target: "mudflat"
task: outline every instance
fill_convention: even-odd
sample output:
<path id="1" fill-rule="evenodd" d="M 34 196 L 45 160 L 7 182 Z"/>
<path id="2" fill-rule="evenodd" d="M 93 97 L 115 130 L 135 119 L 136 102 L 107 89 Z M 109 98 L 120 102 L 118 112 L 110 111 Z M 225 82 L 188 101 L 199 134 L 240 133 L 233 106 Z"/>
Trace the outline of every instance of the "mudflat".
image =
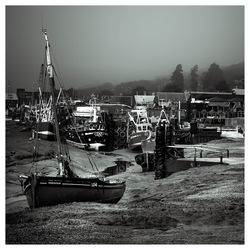
<path id="1" fill-rule="evenodd" d="M 228 148 L 230 152 L 230 157 L 222 159 L 228 164 L 220 165 L 218 156 L 209 151 L 204 157 L 218 159 L 218 165 L 198 167 L 194 167 L 184 171 L 177 172 L 164 179 L 154 180 L 154 172 L 143 172 L 140 166 L 135 163 L 134 156 L 139 152 L 131 152 L 127 149 L 117 150 L 108 154 L 101 152 L 88 152 L 71 147 L 69 149 L 76 169 L 81 176 L 93 172 L 89 158 L 102 170 L 114 165 L 115 160 L 125 160 L 130 162 L 127 171 L 111 177 L 126 180 L 126 190 L 124 196 L 117 204 L 81 203 L 71 203 L 48 207 L 33 209 L 28 208 L 26 199 L 22 192 L 17 176 L 22 173 L 28 173 L 32 165 L 33 150 L 34 142 L 31 138 L 31 131 L 22 131 L 23 127 L 10 121 L 6 123 L 6 244 L 13 244 L 244 244 L 244 139 L 239 138 L 223 139 L 206 143 L 207 145 Z M 36 167 L 46 173 L 57 174 L 53 166 L 55 162 L 54 155 L 55 143 L 40 140 L 38 160 Z M 193 152 L 185 149 L 185 155 L 188 159 L 193 157 Z"/>

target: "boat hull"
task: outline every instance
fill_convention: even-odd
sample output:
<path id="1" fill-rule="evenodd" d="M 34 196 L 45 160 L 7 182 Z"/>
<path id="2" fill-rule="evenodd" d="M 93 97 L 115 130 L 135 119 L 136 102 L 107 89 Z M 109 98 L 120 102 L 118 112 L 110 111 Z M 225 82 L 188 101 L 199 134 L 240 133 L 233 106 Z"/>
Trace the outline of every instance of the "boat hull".
<path id="1" fill-rule="evenodd" d="M 38 138 L 40 138 L 44 140 L 48 140 L 51 141 L 55 140 L 55 130 L 53 122 L 41 122 L 37 124 L 37 128 L 34 132 L 36 137 L 36 134 L 38 134 Z"/>
<path id="2" fill-rule="evenodd" d="M 100 180 L 99 178 L 73 178 L 57 177 L 39 176 L 33 175 L 28 178 L 24 184 L 24 193 L 26 196 L 28 203 L 31 208 L 56 205 L 59 204 L 75 202 L 89 202 L 112 203 L 117 203 L 122 197 L 125 191 L 125 182 L 116 182 L 114 183 Z"/>
<path id="3" fill-rule="evenodd" d="M 67 132 L 66 138 L 68 142 L 75 146 L 79 147 L 83 146 L 82 147 L 90 145 L 94 145 L 96 144 L 104 146 L 106 144 L 108 137 L 108 133 L 105 132 L 107 131 L 99 130 L 90 131 L 86 130 L 86 131 L 78 129 L 68 129 Z"/>
<path id="4" fill-rule="evenodd" d="M 149 140 L 151 138 L 151 134 L 150 131 L 145 131 L 143 132 L 138 132 L 131 134 L 128 138 L 128 148 L 131 150 L 135 149 L 139 147 L 141 147 L 142 143 L 142 141 Z"/>

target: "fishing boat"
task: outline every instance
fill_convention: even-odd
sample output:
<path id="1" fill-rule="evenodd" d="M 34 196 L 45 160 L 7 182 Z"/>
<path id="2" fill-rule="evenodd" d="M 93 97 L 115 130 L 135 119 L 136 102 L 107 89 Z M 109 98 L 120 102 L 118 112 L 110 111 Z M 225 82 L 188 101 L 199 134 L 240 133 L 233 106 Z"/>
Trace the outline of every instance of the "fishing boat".
<path id="1" fill-rule="evenodd" d="M 124 181 L 114 180 L 115 181 L 108 180 L 101 176 L 80 177 L 75 174 L 71 167 L 71 160 L 67 146 L 66 141 L 62 136 L 59 129 L 58 118 L 56 114 L 57 108 L 55 98 L 55 91 L 54 68 L 52 64 L 50 53 L 50 47 L 46 30 L 43 30 L 43 32 L 46 44 L 46 59 L 47 63 L 46 68 L 49 79 L 51 89 L 52 99 L 51 105 L 54 119 L 57 148 L 57 163 L 55 167 L 59 170 L 56 176 L 42 174 L 36 171 L 31 172 L 29 175 L 20 175 L 19 178 L 23 191 L 26 196 L 29 206 L 32 208 L 54 205 L 63 203 L 76 202 L 86 202 L 117 203 L 122 197 L 125 191 L 126 186 Z M 38 149 L 37 144 L 35 144 L 35 151 Z"/>
<path id="2" fill-rule="evenodd" d="M 39 95 L 39 102 L 36 106 L 35 110 L 35 114 L 36 120 L 35 125 L 32 136 L 33 138 L 37 135 L 40 138 L 46 140 L 55 140 L 55 133 L 54 120 L 53 113 L 51 109 L 52 102 L 52 98 L 51 93 L 49 96 L 45 95 L 44 91 L 42 91 L 40 86 L 44 86 L 42 88 L 45 89 L 46 83 L 48 79 L 46 78 L 48 77 L 46 73 L 45 66 L 44 64 L 41 64 L 40 72 L 39 77 L 39 89 L 38 87 Z M 44 56 L 46 57 L 46 53 Z M 45 57 L 44 60 L 46 59 Z"/>
<path id="3" fill-rule="evenodd" d="M 37 108 L 36 113 L 36 124 L 33 137 L 37 136 L 36 135 L 36 133 L 38 137 L 45 140 L 55 140 L 55 134 L 54 119 L 52 109 L 51 111 L 52 96 L 50 96 L 50 97 L 46 103 L 42 101 L 42 94 L 40 89 L 39 87 L 40 97 L 40 102 Z"/>
<path id="4" fill-rule="evenodd" d="M 75 107 L 77 111 L 73 112 L 74 122 L 72 125 L 67 128 L 67 142 L 79 148 L 85 148 L 96 149 L 98 150 L 101 146 L 105 146 L 107 141 L 108 135 L 106 123 L 100 109 L 100 106 L 97 105 L 96 99 L 94 95 L 92 95 L 88 105 Z"/>
<path id="5" fill-rule="evenodd" d="M 153 133 L 152 131 L 153 129 L 152 125 L 149 121 L 147 114 L 147 111 L 143 109 L 135 109 L 128 113 L 129 118 L 128 122 L 127 131 L 127 138 L 128 148 L 132 150 L 141 147 L 142 141 L 148 140 L 152 137 Z"/>

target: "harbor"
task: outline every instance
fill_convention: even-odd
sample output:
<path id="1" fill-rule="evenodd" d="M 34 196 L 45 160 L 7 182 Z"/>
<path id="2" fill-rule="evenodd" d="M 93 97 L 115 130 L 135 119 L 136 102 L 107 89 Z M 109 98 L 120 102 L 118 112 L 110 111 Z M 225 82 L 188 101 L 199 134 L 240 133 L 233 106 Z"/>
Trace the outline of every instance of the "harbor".
<path id="1" fill-rule="evenodd" d="M 195 44 L 181 40 L 177 32 L 172 44 L 165 27 L 180 31 L 184 26 L 164 18 L 188 15 L 187 22 L 193 18 L 190 27 L 201 17 L 207 20 L 207 31 L 214 30 L 217 26 L 228 27 L 234 15 L 239 22 L 234 22 L 235 27 L 244 28 L 244 10 L 243 6 L 188 8 L 184 6 L 39 6 L 6 6 L 6 45 L 5 142 L 5 244 L 145 244 L 218 244 L 245 245 L 245 86 L 243 33 L 239 33 L 239 50 L 236 57 L 235 41 L 233 48 L 209 51 L 207 47 L 218 42 L 221 29 L 217 30 L 216 41 L 207 43 L 204 35 L 194 32 L 192 36 L 203 40 Z M 39 33 L 35 19 L 42 13 L 47 17 Z M 211 26 L 211 14 L 218 10 L 218 22 Z M 238 37 L 225 29 L 225 37 L 234 39 Z M 192 49 L 203 47 L 202 53 L 191 53 Z M 17 39 L 18 30 L 25 32 Z M 177 40 L 182 43 L 177 53 Z M 214 34 L 210 34 L 209 41 L 214 39 Z M 67 16 L 67 26 L 63 25 Z M 157 35 L 149 36 L 154 31 Z"/>
<path id="2" fill-rule="evenodd" d="M 189 93 L 189 97 L 183 101 L 167 99 L 167 104 L 159 100 L 159 94 L 130 96 L 135 104 L 131 106 L 121 103 L 104 102 L 91 93 L 87 101 L 78 101 L 66 96 L 62 88 L 56 89 L 53 70 L 49 67 L 51 60 L 47 50 L 47 71 L 52 91 L 50 95 L 44 95 L 40 90 L 34 103 L 25 104 L 30 99 L 23 99 L 20 107 L 17 100 L 7 100 L 6 125 L 6 243 L 37 244 L 74 243 L 87 244 L 98 243 L 102 244 L 113 243 L 125 244 L 138 243 L 156 244 L 165 243 L 195 244 L 212 242 L 217 243 L 242 244 L 244 240 L 244 117 L 242 96 L 236 100 L 235 93 L 227 93 L 232 100 L 225 108 L 224 101 L 218 103 L 215 110 L 214 100 L 195 101 L 194 93 Z M 50 48 L 45 30 L 46 49 Z M 203 95 L 223 95 L 219 93 L 204 93 Z M 67 233 L 74 228 L 74 236 Z M 203 109 L 198 113 L 196 108 Z"/>
<path id="3" fill-rule="evenodd" d="M 189 97 L 184 101 L 167 99 L 167 103 L 158 100 L 159 94 L 130 96 L 135 104 L 131 106 L 121 103 L 104 102 L 91 93 L 87 101 L 75 101 L 66 95 L 63 88 L 56 89 L 54 75 L 50 62 L 49 45 L 46 31 L 44 31 L 47 53 L 47 73 L 51 87 L 51 95 L 44 95 L 39 88 L 38 99 L 31 98 L 34 103 L 24 104 L 30 99 L 23 99 L 20 107 L 17 100 L 8 101 L 6 116 L 6 216 L 7 243 L 29 244 L 50 243 L 113 243 L 125 244 L 152 243 L 183 243 L 209 243 L 212 239 L 214 243 L 222 243 L 243 244 L 244 206 L 244 124 L 242 114 L 235 113 L 234 117 L 228 117 L 229 113 L 233 114 L 237 103 L 238 110 L 244 109 L 243 99 L 234 100 L 221 110 L 221 102 L 214 108 L 213 101 L 195 101 L 194 93 L 189 93 Z M 65 235 L 74 228 L 74 237 Z M 206 95 L 222 95 L 219 93 L 202 93 Z M 198 106 L 203 112 L 194 112 Z M 228 98 L 236 95 L 228 93 Z M 231 237 L 223 237 L 229 233 Z M 94 229 L 94 234 L 89 234 Z"/>

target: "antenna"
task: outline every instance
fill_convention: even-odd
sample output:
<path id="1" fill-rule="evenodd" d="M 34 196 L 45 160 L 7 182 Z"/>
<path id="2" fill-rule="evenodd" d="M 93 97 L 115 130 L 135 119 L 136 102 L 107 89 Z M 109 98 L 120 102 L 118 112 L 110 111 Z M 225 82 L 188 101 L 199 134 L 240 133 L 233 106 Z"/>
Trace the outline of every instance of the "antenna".
<path id="1" fill-rule="evenodd" d="M 43 18 L 43 14 L 41 12 L 41 23 L 42 29 L 42 33 L 46 32 L 46 30 L 44 28 Z"/>

